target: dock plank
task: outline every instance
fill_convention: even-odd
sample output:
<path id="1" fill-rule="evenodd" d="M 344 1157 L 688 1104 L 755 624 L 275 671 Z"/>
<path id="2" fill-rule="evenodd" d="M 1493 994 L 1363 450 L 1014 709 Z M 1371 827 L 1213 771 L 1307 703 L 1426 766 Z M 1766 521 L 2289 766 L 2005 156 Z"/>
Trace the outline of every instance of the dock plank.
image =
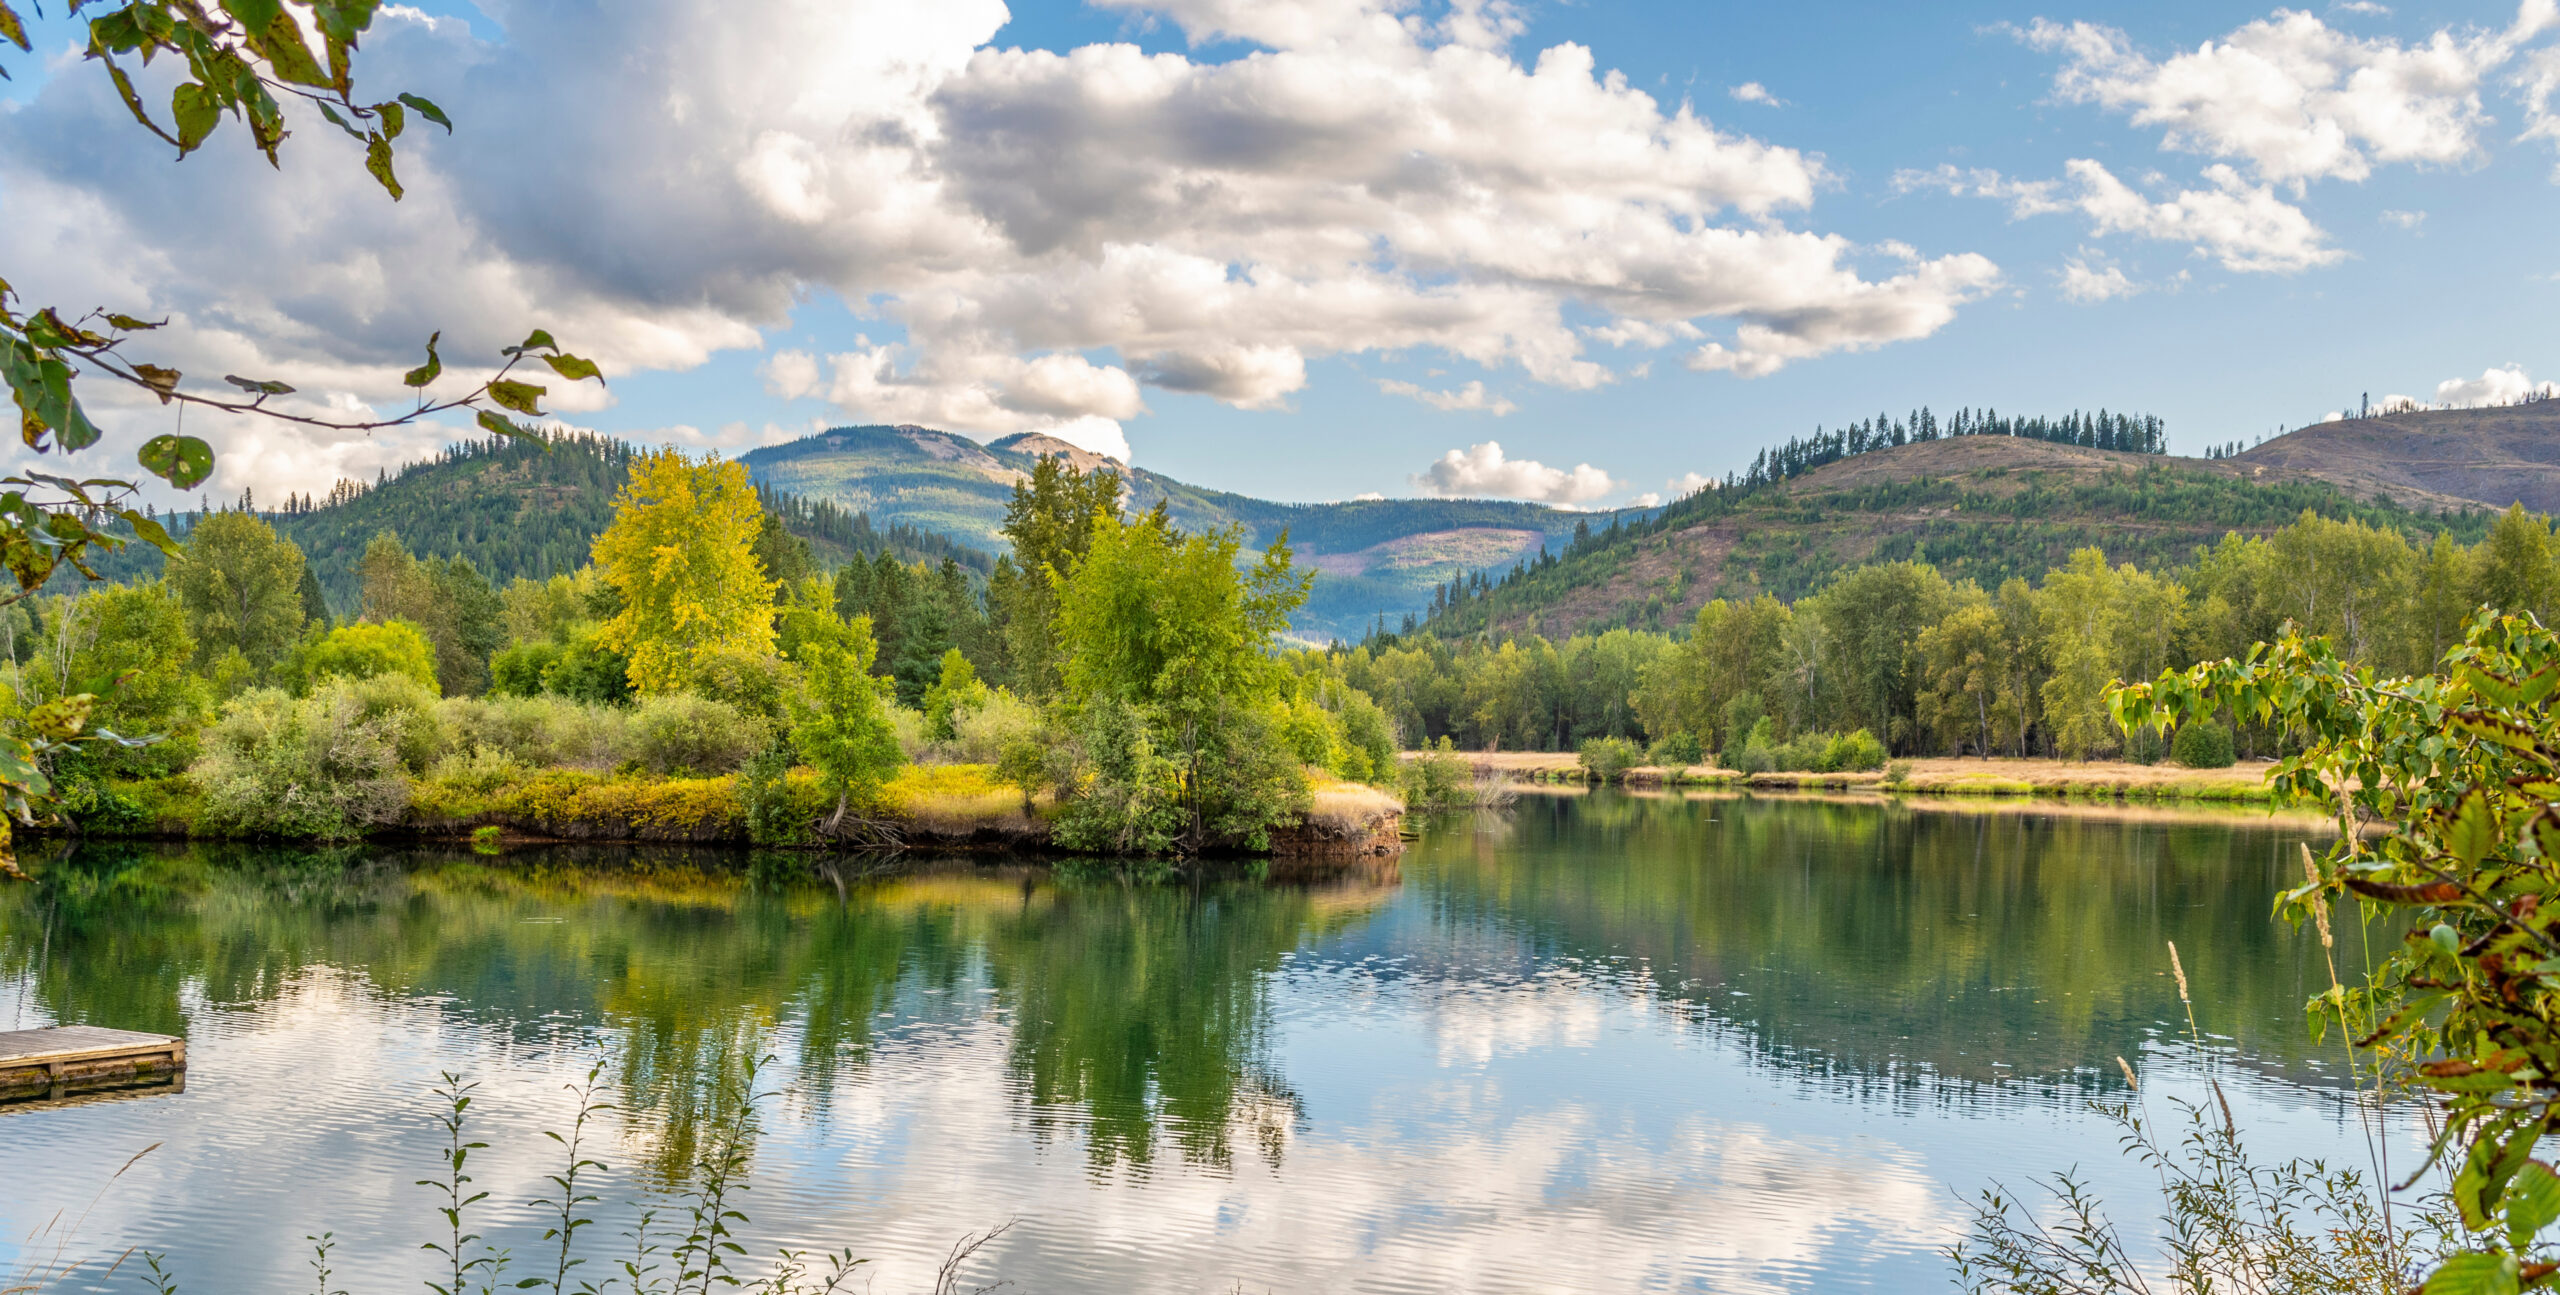
<path id="1" fill-rule="evenodd" d="M 42 1092 L 56 1099 L 66 1095 L 66 1086 L 135 1081 L 182 1074 L 186 1066 L 185 1040 L 162 1035 L 92 1026 L 66 1026 L 42 1029 L 0 1032 L 0 1094 Z"/>

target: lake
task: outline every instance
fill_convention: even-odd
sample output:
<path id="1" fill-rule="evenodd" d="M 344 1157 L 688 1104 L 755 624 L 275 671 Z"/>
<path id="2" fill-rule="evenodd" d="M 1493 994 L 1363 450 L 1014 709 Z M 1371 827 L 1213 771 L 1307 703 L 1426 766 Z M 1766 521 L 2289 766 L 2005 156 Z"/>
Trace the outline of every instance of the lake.
<path id="1" fill-rule="evenodd" d="M 429 1088 L 448 1070 L 480 1085 L 468 1114 L 482 1233 L 512 1254 L 505 1280 L 551 1270 L 538 1211 L 584 1076 L 601 1064 L 593 1154 L 609 1164 L 579 1277 L 602 1282 L 643 1201 L 724 1123 L 717 1080 L 766 1055 L 742 1234 L 750 1249 L 853 1247 L 880 1293 L 924 1292 L 955 1241 L 1011 1221 L 966 1272 L 1031 1292 L 1922 1291 L 1950 1288 L 1945 1257 L 1975 1191 L 2077 1165 L 2139 1233 L 2157 1192 L 2089 1103 L 2125 1100 L 2124 1057 L 2158 1118 L 2217 1076 L 2256 1152 L 2369 1163 L 2338 1040 L 2313 1043 L 2301 1003 L 2328 981 L 2317 938 L 2271 916 L 2316 823 L 2077 807 L 1601 794 L 1527 797 L 1513 810 L 1432 819 L 1402 860 L 1319 883 L 1128 884 L 1105 870 L 947 859 L 876 873 L 845 860 L 811 881 L 803 857 L 559 848 L 506 854 L 93 844 L 40 866 L 40 884 L 0 889 L 0 1029 L 75 1022 L 186 1035 L 192 1064 L 182 1092 L 0 1113 L 0 1281 L 55 1254 L 96 1257 L 60 1289 L 138 1290 L 128 1247 L 164 1251 L 183 1291 L 311 1290 L 306 1235 L 335 1232 L 335 1285 L 358 1292 L 424 1289 L 441 1131 Z M 2166 953 L 2181 951 L 2206 1047 L 2192 1044 Z M 2341 914 L 2340 965 L 2364 966 L 2363 938 Z"/>

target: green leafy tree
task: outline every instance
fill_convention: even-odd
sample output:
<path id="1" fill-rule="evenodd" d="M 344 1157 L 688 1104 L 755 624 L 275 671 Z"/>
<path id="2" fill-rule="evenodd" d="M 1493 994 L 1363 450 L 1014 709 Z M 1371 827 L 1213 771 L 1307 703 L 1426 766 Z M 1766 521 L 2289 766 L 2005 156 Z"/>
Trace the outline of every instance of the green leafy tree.
<path id="1" fill-rule="evenodd" d="M 219 512 L 200 521 L 188 535 L 185 551 L 171 560 L 167 580 L 187 615 L 200 669 L 235 651 L 261 679 L 278 665 L 300 639 L 305 621 L 300 591 L 305 564 L 302 553 L 261 518 L 245 512 Z"/>
<path id="2" fill-rule="evenodd" d="M 353 623 L 334 628 L 297 649 L 289 672 L 304 690 L 330 677 L 370 678 L 382 675 L 400 675 L 413 679 L 430 691 L 440 688 L 437 650 L 421 627 L 404 620 Z"/>
<path id="3" fill-rule="evenodd" d="M 629 656 L 631 686 L 643 695 L 683 689 L 691 680 L 698 659 L 715 652 L 771 653 L 775 645 L 773 585 L 753 551 L 763 523 L 762 510 L 744 465 L 708 457 L 698 463 L 670 448 L 634 458 L 627 483 L 617 497 L 615 522 L 594 542 L 593 560 L 604 582 L 622 597 L 623 608 L 602 626 L 597 643 Z"/>
<path id="4" fill-rule="evenodd" d="M 947 742 L 956 738 L 955 717 L 957 713 L 983 703 L 989 691 L 965 656 L 955 647 L 942 654 L 938 680 L 924 693 L 925 736 L 930 741 Z"/>
<path id="5" fill-rule="evenodd" d="M 182 610 L 163 584 L 105 588 L 57 601 L 46 633 L 16 680 L 21 704 L 34 705 L 89 693 L 97 698 L 87 718 L 89 729 L 162 740 L 138 746 L 109 743 L 84 746 L 66 754 L 61 769 L 115 775 L 158 774 L 181 768 L 196 750 L 195 733 L 211 714 L 212 698 L 207 682 L 188 668 L 197 648 Z"/>
<path id="6" fill-rule="evenodd" d="M 2424 1280 L 2426 1292 L 2509 1292 L 2560 1287 L 2548 1230 L 2560 1217 L 2560 1178 L 2537 1152 L 2560 1115 L 2560 977 L 2560 908 L 2545 901 L 2560 884 L 2560 656 L 2560 638 L 2528 616 L 2480 612 L 2436 675 L 2383 677 L 2344 658 L 2329 638 L 2291 634 L 2245 660 L 2221 659 L 2114 693 L 2114 715 L 2128 728 L 2206 725 L 2221 710 L 2302 733 L 2305 745 L 2269 771 L 2278 790 L 2335 809 L 2339 832 L 2321 858 L 2304 851 L 2305 883 L 2280 897 L 2289 915 L 2322 923 L 2335 899 L 2348 895 L 2405 914 L 2412 932 L 2363 986 L 2346 986 L 2332 961 L 2328 985 L 2308 1005 L 2316 1029 L 2340 1028 L 2377 1079 L 2405 1084 L 2435 1103 L 2429 1164 L 2445 1166 L 2468 1243 Z"/>
<path id="7" fill-rule="evenodd" d="M 1123 480 L 1118 472 L 1100 467 L 1088 474 L 1058 456 L 1042 457 L 1027 479 L 1015 482 L 1002 532 L 1013 547 L 1007 563 L 999 566 L 989 583 L 989 597 L 1013 671 L 1016 690 L 1035 699 L 1050 696 L 1062 683 L 1061 650 L 1056 635 L 1058 582 L 1073 578 L 1099 525 L 1119 515 Z"/>
<path id="8" fill-rule="evenodd" d="M 892 720 L 885 682 L 870 674 L 878 652 L 867 619 L 857 617 L 840 641 L 812 645 L 805 658 L 807 681 L 805 698 L 795 700 L 789 739 L 797 754 L 823 776 L 837 800 L 827 830 L 839 830 L 848 811 L 856 802 L 867 805 L 904 762 Z"/>
<path id="9" fill-rule="evenodd" d="M 1072 712 L 1106 700 L 1134 707 L 1164 738 L 1165 753 L 1182 767 L 1182 795 L 1189 823 L 1180 846 L 1194 852 L 1210 843 L 1212 819 L 1232 820 L 1225 807 L 1247 788 L 1215 781 L 1218 767 L 1245 768 L 1245 752 L 1220 743 L 1219 727 L 1276 700 L 1284 679 L 1271 650 L 1291 611 L 1303 603 L 1313 576 L 1293 570 L 1285 535 L 1268 547 L 1251 569 L 1239 568 L 1240 534 L 1233 530 L 1207 535 L 1184 535 L 1159 508 L 1132 519 L 1108 518 L 1095 523 L 1087 550 L 1070 577 L 1050 565 L 1059 608 L 1056 639 L 1063 656 L 1062 692 Z"/>

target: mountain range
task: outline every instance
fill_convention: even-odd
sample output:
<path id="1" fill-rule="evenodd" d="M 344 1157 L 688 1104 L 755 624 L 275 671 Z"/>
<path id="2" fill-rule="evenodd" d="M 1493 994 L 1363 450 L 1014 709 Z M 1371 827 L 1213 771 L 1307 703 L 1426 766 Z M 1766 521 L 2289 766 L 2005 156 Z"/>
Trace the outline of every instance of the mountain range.
<path id="1" fill-rule="evenodd" d="M 2227 531 L 2265 533 L 2311 509 L 2423 533 L 2442 529 L 2475 539 L 2493 510 L 2518 502 L 2536 512 L 2560 512 L 2560 400 L 2490 409 L 2410 412 L 2318 424 L 2218 459 L 2130 453 L 2003 435 L 1958 436 L 1866 449 L 1757 489 L 1710 488 L 1661 508 L 1590 514 L 1498 499 L 1373 499 L 1295 505 L 1199 487 L 1034 434 L 985 443 L 916 426 L 842 427 L 740 456 L 788 528 L 808 540 L 823 566 L 886 550 L 909 562 L 952 560 L 983 573 L 1003 547 L 1000 527 L 1012 487 L 1045 455 L 1124 473 L 1132 507 L 1164 506 L 1187 529 L 1235 527 L 1257 548 L 1286 533 L 1299 561 L 1318 572 L 1314 593 L 1293 627 L 1303 640 L 1355 639 L 1381 620 L 1396 629 L 1411 615 L 1437 633 L 1677 626 L 1708 598 L 1765 591 L 1792 599 L 1854 563 L 1916 556 L 1990 586 L 2010 575 L 2035 576 L 2084 545 L 2148 566 L 2177 566 Z M 466 443 L 325 500 L 260 511 L 305 549 L 331 603 L 344 613 L 356 605 L 356 559 L 373 535 L 390 529 L 420 556 L 466 556 L 496 582 L 575 568 L 608 517 L 631 447 L 597 437 L 570 437 L 551 444 Z M 158 554 L 138 545 L 99 564 L 110 579 L 156 576 Z M 1439 613 L 1451 589 L 1494 589 L 1497 594 Z"/>

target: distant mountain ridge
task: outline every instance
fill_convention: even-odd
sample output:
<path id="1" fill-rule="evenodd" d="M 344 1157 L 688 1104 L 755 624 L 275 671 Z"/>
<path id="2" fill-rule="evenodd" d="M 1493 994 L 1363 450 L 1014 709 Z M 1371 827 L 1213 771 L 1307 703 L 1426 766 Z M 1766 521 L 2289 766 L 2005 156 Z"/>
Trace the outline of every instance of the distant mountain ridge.
<path id="1" fill-rule="evenodd" d="M 1000 528 L 1011 490 L 1044 456 L 1059 455 L 1083 469 L 1109 465 L 1128 479 L 1132 507 L 1149 508 L 1162 501 L 1177 524 L 1194 531 L 1239 526 L 1252 546 L 1266 545 L 1286 531 L 1299 561 L 1319 572 L 1315 590 L 1295 624 L 1301 636 L 1356 638 L 1383 615 L 1392 623 L 1426 609 L 1432 588 L 1467 573 L 1499 568 L 1563 543 L 1593 515 L 1515 501 L 1471 499 L 1385 499 L 1291 505 L 1195 486 L 1033 433 L 983 444 L 948 432 L 902 425 L 841 427 L 739 456 L 760 484 L 867 514 L 878 524 L 916 527 L 994 552 L 1004 549 Z"/>
<path id="2" fill-rule="evenodd" d="M 2035 577 L 2083 546 L 2154 569 L 2179 567 L 2227 532 L 2266 533 L 2310 510 L 2427 536 L 2441 530 L 2475 542 L 2495 512 L 2517 502 L 2534 511 L 2560 511 L 2560 400 L 2492 409 L 2418 412 L 2322 424 L 2289 433 L 2232 457 L 2205 459 L 2132 453 L 2006 436 L 1970 436 L 1869 448 L 1751 491 L 1704 491 L 1639 522 L 1611 526 L 1565 552 L 1435 591 L 1424 631 L 1445 636 L 1538 632 L 1552 636 L 1610 627 L 1676 628 L 1710 598 L 1772 593 L 1789 600 L 1813 591 L 1841 570 L 1864 563 L 1919 558 L 1990 588 L 2012 575 Z"/>

